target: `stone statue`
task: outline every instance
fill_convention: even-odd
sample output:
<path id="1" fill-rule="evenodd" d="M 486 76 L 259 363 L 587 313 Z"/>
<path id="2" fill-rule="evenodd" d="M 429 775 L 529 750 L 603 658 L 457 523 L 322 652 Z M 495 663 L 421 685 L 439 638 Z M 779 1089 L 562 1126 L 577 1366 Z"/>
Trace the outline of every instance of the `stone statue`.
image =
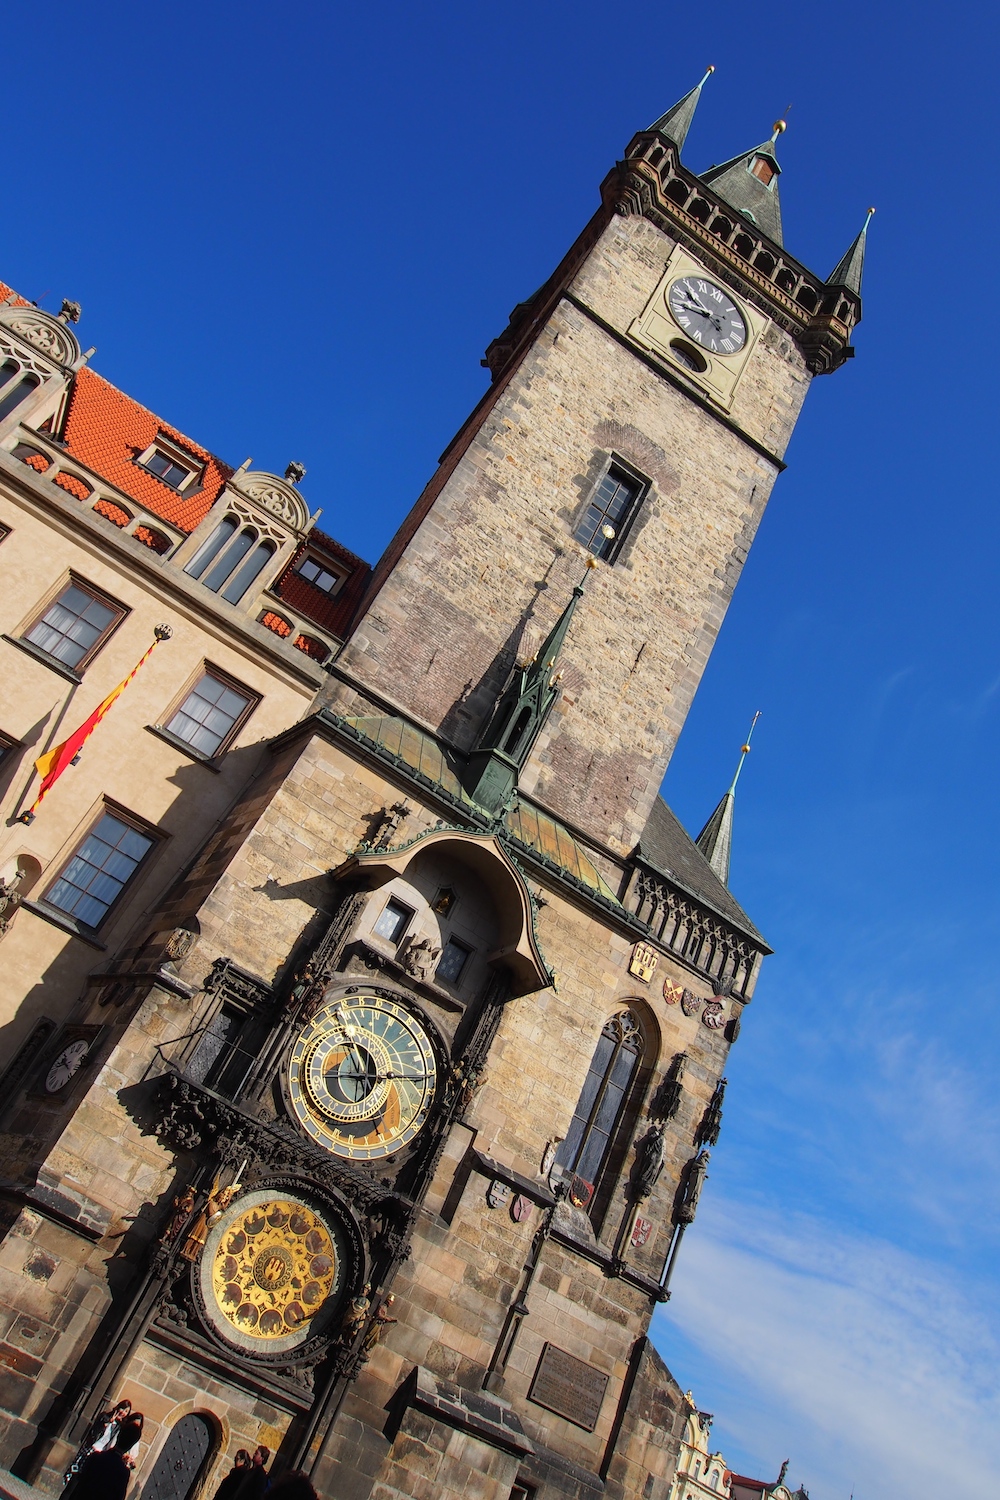
<path id="1" fill-rule="evenodd" d="M 440 956 L 441 949 L 432 945 L 430 938 L 424 937 L 415 941 L 411 939 L 401 957 L 402 965 L 411 976 L 423 982 L 427 981 L 429 972 Z"/>
<path id="2" fill-rule="evenodd" d="M 649 1197 L 662 1171 L 664 1150 L 664 1134 L 661 1126 L 655 1126 L 647 1134 L 637 1151 L 637 1172 L 635 1182 L 635 1193 L 636 1201 L 640 1202 Z"/>
<path id="3" fill-rule="evenodd" d="M 689 1161 L 681 1198 L 676 1214 L 676 1223 L 681 1224 L 689 1224 L 694 1221 L 711 1154 L 706 1150 L 702 1150 Z"/>

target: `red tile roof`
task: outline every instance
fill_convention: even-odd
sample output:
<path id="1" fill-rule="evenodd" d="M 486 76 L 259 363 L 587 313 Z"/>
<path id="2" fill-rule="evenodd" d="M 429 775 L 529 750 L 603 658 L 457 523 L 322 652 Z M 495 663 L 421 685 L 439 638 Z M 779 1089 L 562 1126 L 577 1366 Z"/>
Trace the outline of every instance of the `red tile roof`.
<path id="1" fill-rule="evenodd" d="M 234 470 L 213 454 L 161 420 L 157 416 L 86 367 L 77 373 L 62 434 L 69 454 L 165 520 L 190 534 L 205 516 Z M 190 456 L 202 472 L 201 483 L 194 492 L 183 496 L 134 462 L 161 434 Z"/>
<path id="2" fill-rule="evenodd" d="M 298 549 L 287 568 L 274 585 L 273 592 L 287 602 L 290 607 L 340 637 L 344 635 L 355 613 L 371 573 L 370 566 L 316 527 L 309 535 L 308 542 Z M 327 558 L 340 570 L 349 569 L 348 576 L 336 595 L 332 596 L 305 580 L 295 569 L 306 551 L 320 559 Z"/>

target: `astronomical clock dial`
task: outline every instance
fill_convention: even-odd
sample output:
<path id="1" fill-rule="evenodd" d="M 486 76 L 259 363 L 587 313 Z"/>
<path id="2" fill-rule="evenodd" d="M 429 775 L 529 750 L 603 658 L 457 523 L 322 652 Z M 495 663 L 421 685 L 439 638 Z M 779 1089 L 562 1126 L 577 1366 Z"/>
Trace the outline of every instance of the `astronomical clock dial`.
<path id="1" fill-rule="evenodd" d="M 264 1355 L 281 1353 L 309 1340 L 328 1322 L 344 1285 L 347 1251 L 339 1230 L 315 1207 L 294 1197 L 275 1196 L 265 1188 L 238 1198 L 210 1233 L 197 1270 L 202 1300 L 211 1323 L 225 1339 L 246 1351 Z"/>
<path id="2" fill-rule="evenodd" d="M 294 1045 L 289 1066 L 288 1089 L 291 1105 L 302 1127 L 316 1141 L 336 1155 L 360 1162 L 386 1158 L 409 1143 L 424 1124 L 434 1098 L 437 1072 L 433 1048 L 425 1028 L 402 1004 L 372 993 L 357 993 L 328 1003 L 311 1020 Z"/>
<path id="3" fill-rule="evenodd" d="M 46 1092 L 52 1094 L 59 1092 L 73 1079 L 81 1067 L 90 1049 L 90 1042 L 81 1039 L 73 1042 L 63 1048 L 51 1065 L 46 1075 L 44 1085 Z"/>
<path id="4" fill-rule="evenodd" d="M 712 282 L 693 275 L 688 275 L 675 280 L 668 289 L 667 302 L 673 318 L 688 337 L 701 348 L 724 356 L 739 353 L 747 342 L 747 325 L 740 311 L 730 297 Z"/>

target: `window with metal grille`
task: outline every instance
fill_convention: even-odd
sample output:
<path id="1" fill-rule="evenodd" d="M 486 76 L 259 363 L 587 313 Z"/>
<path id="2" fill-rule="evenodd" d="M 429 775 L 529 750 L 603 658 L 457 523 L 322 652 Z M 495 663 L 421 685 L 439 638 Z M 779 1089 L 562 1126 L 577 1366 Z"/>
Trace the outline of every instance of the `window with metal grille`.
<path id="1" fill-rule="evenodd" d="M 216 673 L 206 670 L 203 676 L 190 690 L 163 727 L 202 755 L 214 758 L 230 743 L 257 700 L 255 695 L 243 690 Z"/>
<path id="2" fill-rule="evenodd" d="M 603 1029 L 567 1134 L 557 1153 L 557 1162 L 568 1172 L 574 1173 L 592 1185 L 596 1183 L 609 1153 L 639 1064 L 642 1050 L 641 1032 L 632 1013 L 626 1009 L 610 1019 Z"/>
<path id="3" fill-rule="evenodd" d="M 25 633 L 24 639 L 58 661 L 77 671 L 82 670 L 124 616 L 125 609 L 74 578 L 49 605 L 42 615 Z"/>
<path id="4" fill-rule="evenodd" d="M 619 550 L 647 486 L 636 476 L 613 464 L 603 478 L 575 532 L 575 538 L 602 560 L 613 560 Z"/>
<path id="5" fill-rule="evenodd" d="M 154 845 L 154 838 L 118 816 L 106 811 L 86 836 L 60 875 L 46 893 L 44 902 L 91 928 L 99 927 Z"/>

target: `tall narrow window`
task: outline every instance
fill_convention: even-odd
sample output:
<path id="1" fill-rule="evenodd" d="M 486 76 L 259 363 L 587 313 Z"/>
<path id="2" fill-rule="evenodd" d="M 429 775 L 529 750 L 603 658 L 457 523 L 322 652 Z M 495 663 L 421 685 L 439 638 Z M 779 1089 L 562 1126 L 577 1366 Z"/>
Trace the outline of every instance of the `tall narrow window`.
<path id="1" fill-rule="evenodd" d="M 646 487 L 640 480 L 617 465 L 612 465 L 600 484 L 575 532 L 575 537 L 593 553 L 604 560 L 611 560 L 616 556 Z"/>
<path id="2" fill-rule="evenodd" d="M 154 845 L 154 839 L 117 815 L 106 811 L 85 838 L 61 874 L 45 894 L 45 902 L 91 928 L 98 928 Z"/>
<path id="3" fill-rule="evenodd" d="M 642 1053 L 642 1040 L 638 1025 L 631 1011 L 625 1010 L 611 1018 L 602 1031 L 568 1132 L 557 1153 L 557 1161 L 567 1171 L 581 1177 L 589 1186 L 596 1184 L 609 1153 Z"/>
<path id="4" fill-rule="evenodd" d="M 41 383 L 40 378 L 36 375 L 30 373 L 25 375 L 8 391 L 0 401 L 0 422 L 4 419 L 34 391 Z"/>
<path id="5" fill-rule="evenodd" d="M 222 597 L 235 605 L 241 599 L 272 558 L 276 550 L 275 545 L 267 541 L 259 544 L 246 559 L 222 591 Z"/>
<path id="6" fill-rule="evenodd" d="M 249 528 L 244 528 L 215 561 L 203 580 L 205 587 L 214 592 L 218 592 L 232 572 L 253 546 L 257 539 L 257 533 Z"/>
<path id="7" fill-rule="evenodd" d="M 223 519 L 198 550 L 194 557 L 186 567 L 185 572 L 193 578 L 199 579 L 238 528 L 238 519 L 230 515 Z"/>
<path id="8" fill-rule="evenodd" d="M 77 671 L 84 668 L 126 613 L 122 607 L 74 579 L 63 590 L 25 634 L 24 639 L 61 663 Z"/>

